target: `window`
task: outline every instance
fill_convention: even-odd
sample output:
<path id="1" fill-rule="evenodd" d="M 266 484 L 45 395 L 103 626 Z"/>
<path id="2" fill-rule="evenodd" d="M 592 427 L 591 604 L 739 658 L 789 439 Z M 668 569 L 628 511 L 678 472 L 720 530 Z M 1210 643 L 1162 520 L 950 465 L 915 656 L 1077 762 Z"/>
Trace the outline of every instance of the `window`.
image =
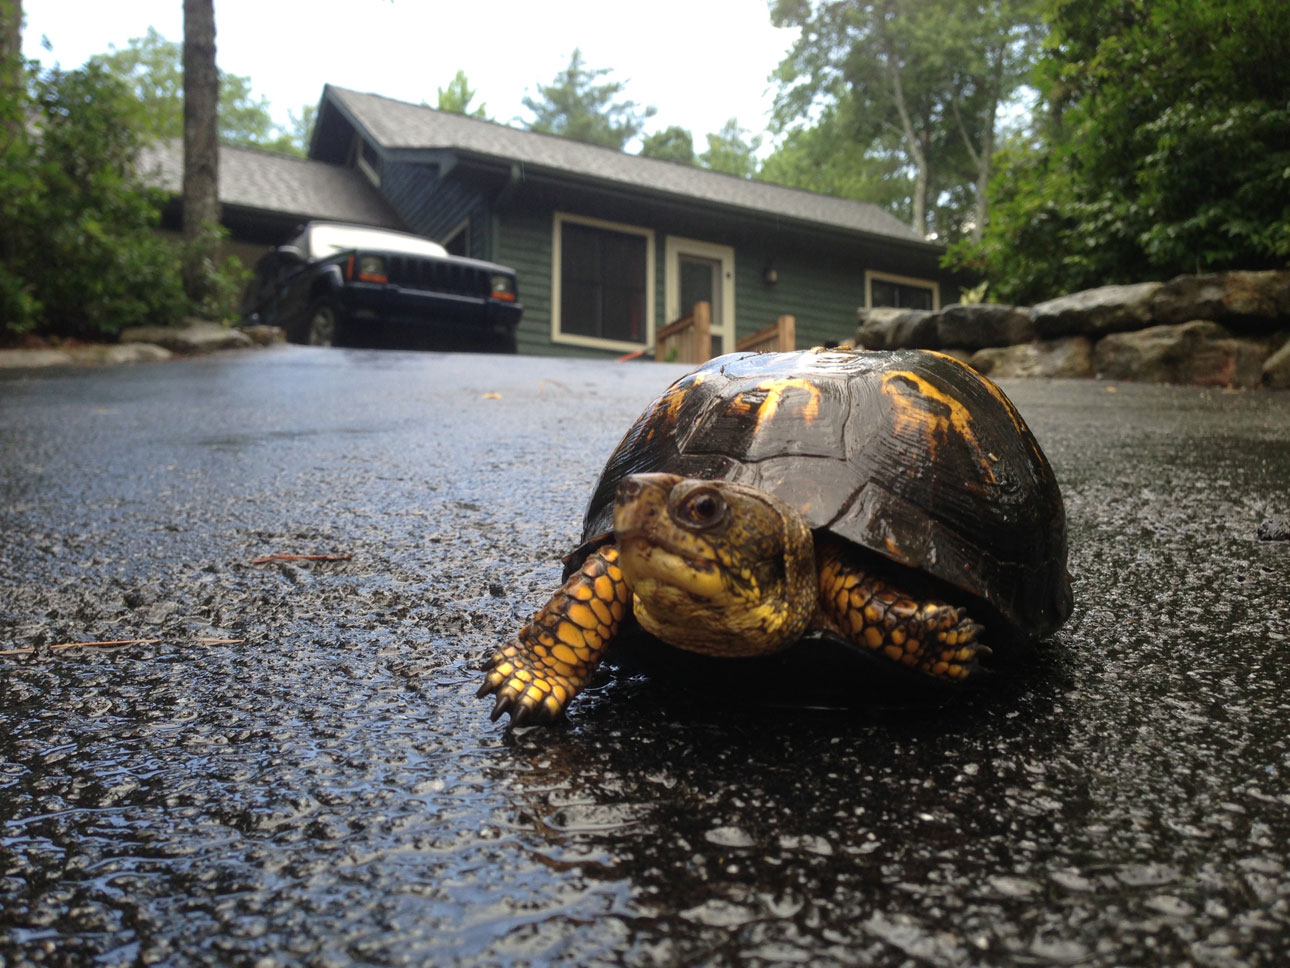
<path id="1" fill-rule="evenodd" d="M 554 259 L 553 340 L 610 347 L 636 348 L 652 339 L 653 297 L 653 234 L 649 230 L 557 214 L 555 224 Z"/>
<path id="2" fill-rule="evenodd" d="M 889 307 L 922 310 L 939 310 L 939 288 L 937 282 L 873 272 L 866 272 L 867 303 L 868 307 Z"/>

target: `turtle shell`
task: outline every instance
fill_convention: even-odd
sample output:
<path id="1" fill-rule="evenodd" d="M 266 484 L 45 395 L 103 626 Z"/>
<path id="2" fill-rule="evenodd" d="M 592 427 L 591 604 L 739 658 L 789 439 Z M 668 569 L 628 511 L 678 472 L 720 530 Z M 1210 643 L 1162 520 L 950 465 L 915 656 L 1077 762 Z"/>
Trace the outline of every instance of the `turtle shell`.
<path id="1" fill-rule="evenodd" d="M 623 437 L 602 472 L 585 514 L 583 540 L 590 543 L 612 529 L 614 496 L 619 480 L 632 473 L 663 471 L 696 478 L 725 479 L 761 487 L 798 508 L 813 529 L 830 533 L 929 579 L 931 585 L 956 590 L 953 601 L 970 595 L 969 612 L 992 624 L 991 642 L 1040 639 L 1060 626 L 1071 610 L 1064 508 L 1058 485 L 1045 455 L 1018 412 L 997 385 L 951 357 L 926 351 L 864 352 L 818 350 L 784 353 L 733 354 L 717 358 L 678 380 L 653 402 Z"/>

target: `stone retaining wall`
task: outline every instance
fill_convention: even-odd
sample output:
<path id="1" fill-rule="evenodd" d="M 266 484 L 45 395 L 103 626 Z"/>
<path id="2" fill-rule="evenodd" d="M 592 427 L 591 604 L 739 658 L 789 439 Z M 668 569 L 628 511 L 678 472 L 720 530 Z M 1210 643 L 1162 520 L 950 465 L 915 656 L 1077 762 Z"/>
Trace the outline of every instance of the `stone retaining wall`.
<path id="1" fill-rule="evenodd" d="M 1099 287 L 1024 308 L 989 304 L 953 304 L 935 312 L 879 308 L 861 310 L 856 344 L 872 349 L 925 348 L 950 352 L 989 376 L 1093 377 L 1216 386 L 1290 388 L 1290 270 L 1268 270 L 1177 277 L 1170 281 Z"/>

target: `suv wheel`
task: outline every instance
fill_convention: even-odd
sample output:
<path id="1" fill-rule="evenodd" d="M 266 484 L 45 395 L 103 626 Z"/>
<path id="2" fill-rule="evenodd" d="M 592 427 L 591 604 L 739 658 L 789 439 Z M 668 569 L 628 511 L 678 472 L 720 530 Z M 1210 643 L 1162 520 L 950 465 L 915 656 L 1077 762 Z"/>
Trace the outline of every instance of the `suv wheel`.
<path id="1" fill-rule="evenodd" d="M 314 346 L 332 346 L 336 344 L 338 333 L 338 320 L 337 313 L 333 305 L 325 300 L 313 305 L 309 314 L 309 319 L 307 335 L 307 344 Z"/>

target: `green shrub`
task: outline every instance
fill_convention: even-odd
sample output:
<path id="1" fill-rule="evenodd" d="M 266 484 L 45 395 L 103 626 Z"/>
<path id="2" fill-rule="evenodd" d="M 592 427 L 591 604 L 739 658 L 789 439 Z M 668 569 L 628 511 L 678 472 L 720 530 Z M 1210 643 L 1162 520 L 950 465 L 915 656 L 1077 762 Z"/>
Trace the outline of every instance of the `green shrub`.
<path id="1" fill-rule="evenodd" d="M 0 322 L 10 335 L 32 331 L 51 336 L 91 339 L 110 338 L 126 325 L 169 323 L 192 310 L 183 293 L 180 274 L 180 247 L 156 234 L 164 194 L 143 186 L 135 175 L 142 140 L 137 122 L 138 104 L 125 87 L 93 62 L 78 70 L 44 69 L 31 63 L 24 124 L 14 127 L 0 149 Z M 13 104 L 4 106 L 6 116 L 15 114 Z"/>

